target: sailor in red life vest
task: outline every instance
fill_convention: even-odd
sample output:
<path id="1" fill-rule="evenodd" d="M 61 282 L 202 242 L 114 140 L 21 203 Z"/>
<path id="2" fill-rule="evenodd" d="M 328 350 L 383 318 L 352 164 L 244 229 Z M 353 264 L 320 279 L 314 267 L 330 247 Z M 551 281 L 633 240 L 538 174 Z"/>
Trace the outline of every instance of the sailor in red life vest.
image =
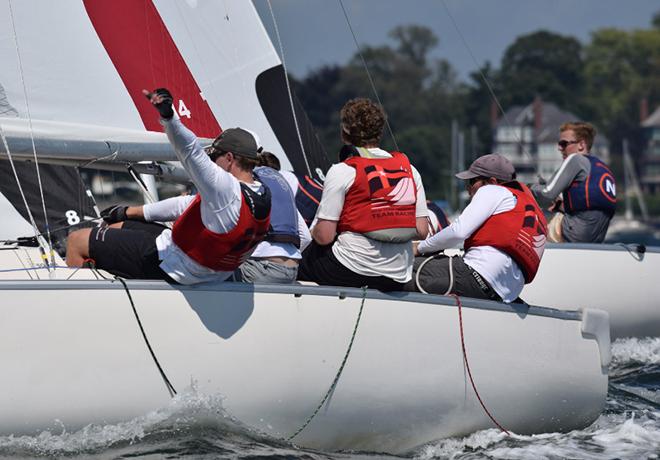
<path id="1" fill-rule="evenodd" d="M 66 265 L 79 267 L 91 263 L 116 275 L 128 278 L 159 279 L 185 284 L 226 280 L 247 259 L 254 248 L 264 237 L 269 227 L 271 202 L 269 190 L 253 178 L 252 170 L 258 161 L 258 143 L 253 134 L 241 128 L 226 129 L 205 151 L 192 131 L 187 129 L 175 115 L 172 108 L 172 97 L 167 89 L 158 89 L 152 93 L 144 92 L 161 115 L 161 123 L 179 159 L 199 192 L 196 196 L 180 196 L 141 206 L 114 206 L 105 210 L 102 215 L 109 226 L 80 230 L 68 235 Z M 156 223 L 176 221 L 172 230 Z"/>
<path id="2" fill-rule="evenodd" d="M 384 290 L 401 290 L 405 283 L 411 279 L 413 257 L 411 240 L 424 236 L 428 233 L 426 200 L 421 177 L 405 155 L 397 152 L 389 153 L 378 147 L 385 123 L 385 115 L 381 107 L 366 99 L 354 99 L 347 102 L 341 110 L 341 135 L 345 145 L 340 154 L 340 163 L 334 165 L 328 170 L 315 222 L 311 230 L 313 241 L 305 252 L 299 270 L 299 279 L 326 285 L 369 287 Z"/>
<path id="3" fill-rule="evenodd" d="M 511 302 L 517 299 L 525 284 L 531 282 L 536 275 L 546 242 L 546 220 L 528 188 L 515 180 L 515 171 L 510 161 L 501 155 L 493 154 L 483 156 L 474 161 L 467 171 L 456 174 L 458 178 L 466 180 L 468 192 L 472 198 L 470 203 L 456 220 L 436 234 L 416 244 L 415 249 L 416 255 L 422 256 L 458 246 L 464 241 L 465 255 L 451 258 L 445 256 L 417 257 L 415 261 L 415 278 L 406 285 L 406 290 L 443 294 L 451 293 L 464 296 Z"/>

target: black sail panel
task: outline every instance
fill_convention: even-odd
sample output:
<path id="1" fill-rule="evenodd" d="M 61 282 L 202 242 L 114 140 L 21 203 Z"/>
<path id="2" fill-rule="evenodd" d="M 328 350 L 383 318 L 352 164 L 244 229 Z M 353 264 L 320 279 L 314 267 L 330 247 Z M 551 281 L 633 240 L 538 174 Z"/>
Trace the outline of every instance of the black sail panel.
<path id="1" fill-rule="evenodd" d="M 61 252 L 64 248 L 66 237 L 71 230 L 90 224 L 88 219 L 96 217 L 92 200 L 87 196 L 83 182 L 76 168 L 64 166 L 39 163 L 39 168 L 48 222 L 54 247 Z M 46 230 L 46 219 L 44 215 L 37 173 L 34 163 L 30 162 L 15 162 L 14 163 L 26 200 L 39 231 L 45 234 Z M 3 159 L 0 163 L 0 191 L 11 203 L 18 212 L 29 222 L 29 217 L 9 161 Z M 31 235 L 16 235 L 20 236 L 33 236 Z"/>
<path id="2" fill-rule="evenodd" d="M 326 172 L 330 165 L 326 152 L 317 137 L 313 127 L 298 99 L 292 91 L 292 97 L 305 155 L 307 159 L 306 163 L 297 133 L 288 93 L 283 66 L 279 65 L 260 73 L 256 81 L 256 92 L 262 109 L 281 146 L 286 154 L 296 173 L 310 175 L 314 178 L 322 181 L 322 175 Z M 306 164 L 309 163 L 309 171 Z"/>

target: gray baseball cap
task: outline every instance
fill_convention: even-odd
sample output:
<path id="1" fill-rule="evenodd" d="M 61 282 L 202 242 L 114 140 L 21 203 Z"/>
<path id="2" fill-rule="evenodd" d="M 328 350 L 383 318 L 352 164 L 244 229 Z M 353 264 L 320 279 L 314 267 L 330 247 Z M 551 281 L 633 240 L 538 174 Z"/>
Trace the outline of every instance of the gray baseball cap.
<path id="1" fill-rule="evenodd" d="M 230 128 L 223 131 L 213 142 L 211 146 L 213 149 L 225 152 L 229 152 L 249 158 L 254 159 L 258 159 L 258 154 L 262 149 L 258 144 L 258 142 L 255 137 L 250 131 L 240 128 Z"/>
<path id="2" fill-rule="evenodd" d="M 480 157 L 475 160 L 466 171 L 459 172 L 455 175 L 457 178 L 467 180 L 478 177 L 493 177 L 499 180 L 506 181 L 511 181 L 515 176 L 515 168 L 509 160 L 503 156 L 498 154 L 489 154 Z"/>

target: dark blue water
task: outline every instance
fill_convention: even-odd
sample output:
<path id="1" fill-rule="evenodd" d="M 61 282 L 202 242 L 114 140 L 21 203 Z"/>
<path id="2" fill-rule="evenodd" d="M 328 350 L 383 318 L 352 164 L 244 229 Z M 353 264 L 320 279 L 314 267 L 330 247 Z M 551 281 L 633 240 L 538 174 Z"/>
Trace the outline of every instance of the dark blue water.
<path id="1" fill-rule="evenodd" d="M 101 426 L 91 425 L 77 432 L 46 432 L 34 437 L 0 437 L 0 458 L 137 458 L 158 459 L 162 458 L 237 459 L 350 459 L 398 458 L 374 453 L 331 453 L 300 449 L 293 445 L 261 436 L 242 426 L 223 410 L 221 397 L 201 396 L 191 391 L 176 398 L 165 408 L 121 424 Z M 605 410 L 596 422 L 586 429 L 567 433 L 555 433 L 532 436 L 507 436 L 494 429 L 477 432 L 467 437 L 441 440 L 423 446 L 403 457 L 421 460 L 438 459 L 658 459 L 660 454 L 660 338 L 639 340 L 627 339 L 613 343 L 613 360 L 610 371 L 609 393 Z"/>

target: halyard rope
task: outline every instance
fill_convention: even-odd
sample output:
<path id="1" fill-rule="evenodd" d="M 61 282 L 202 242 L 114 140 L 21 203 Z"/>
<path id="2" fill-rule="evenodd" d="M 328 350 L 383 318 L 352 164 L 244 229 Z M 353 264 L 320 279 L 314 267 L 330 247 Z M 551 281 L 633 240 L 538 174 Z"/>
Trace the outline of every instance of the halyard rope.
<path id="1" fill-rule="evenodd" d="M 336 386 L 342 373 L 352 348 L 353 344 L 361 317 L 366 297 L 368 287 L 364 286 L 362 289 L 362 296 L 361 303 L 354 328 L 349 344 L 341 364 L 332 383 L 321 401 L 313 412 L 298 430 L 288 437 L 286 441 L 290 441 L 304 430 L 317 414 L 331 394 L 333 393 Z"/>
<path id="2" fill-rule="evenodd" d="M 459 296 L 452 294 L 448 294 L 455 299 L 458 308 L 460 333 L 461 344 L 464 364 L 467 371 L 472 388 L 482 408 L 493 423 L 503 432 L 508 435 L 511 434 L 494 418 L 486 407 L 476 387 L 471 371 L 468 360 L 464 337 L 463 321 L 462 316 L 462 305 Z"/>

